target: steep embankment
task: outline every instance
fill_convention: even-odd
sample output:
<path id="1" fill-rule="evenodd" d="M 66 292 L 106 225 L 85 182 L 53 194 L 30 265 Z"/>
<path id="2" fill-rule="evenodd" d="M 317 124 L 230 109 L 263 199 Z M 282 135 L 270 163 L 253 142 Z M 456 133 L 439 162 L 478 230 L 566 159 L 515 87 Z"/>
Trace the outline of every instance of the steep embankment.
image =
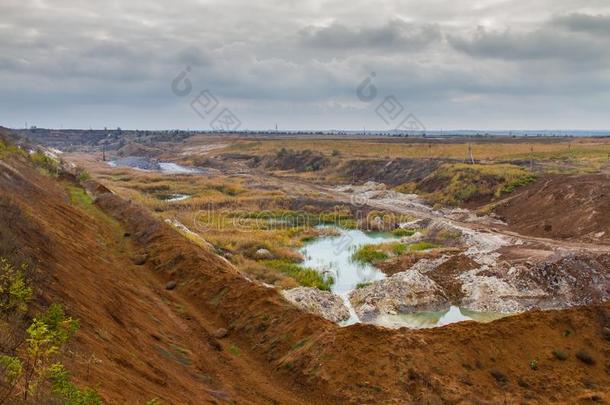
<path id="1" fill-rule="evenodd" d="M 462 323 L 436 330 L 387 330 L 362 324 L 342 329 L 322 319 L 302 313 L 285 302 L 276 291 L 249 282 L 228 262 L 185 238 L 140 207 L 120 198 L 92 181 L 84 185 L 98 198 L 94 205 L 72 181 L 61 182 L 30 167 L 23 158 L 3 159 L 0 165 L 0 203 L 15 208 L 0 211 L 2 227 L 10 227 L 16 244 L 35 257 L 49 279 L 41 301 L 63 301 L 69 313 L 82 321 L 68 364 L 78 381 L 97 386 L 99 391 L 110 403 L 137 403 L 156 397 L 170 403 L 198 403 L 232 401 L 238 403 L 417 403 L 526 402 L 535 403 L 610 400 L 610 324 L 609 305 L 564 311 L 526 314 L 487 324 Z M 218 327 L 228 329 L 227 337 L 217 339 Z M 172 290 L 165 289 L 169 281 L 176 283 Z"/>
<path id="2" fill-rule="evenodd" d="M 97 387 L 101 395 L 110 403 L 139 403 L 157 397 L 168 403 L 198 403 L 223 401 L 273 403 L 309 403 L 320 394 L 315 392 L 305 392 L 266 364 L 261 352 L 252 349 L 254 342 L 238 330 L 256 326 L 261 331 L 265 322 L 259 317 L 268 316 L 268 340 L 278 337 L 276 343 L 267 343 L 266 354 L 272 359 L 275 350 L 285 352 L 294 339 L 299 339 L 298 328 L 292 328 L 295 337 L 283 338 L 277 326 L 299 322 L 306 333 L 310 327 L 322 332 L 328 323 L 301 313 L 281 301 L 277 295 L 261 287 L 253 287 L 221 259 L 191 244 L 167 225 L 158 222 L 144 212 L 111 195 L 101 199 L 103 205 L 120 218 L 124 215 L 131 219 L 126 227 L 91 203 L 83 191 L 68 180 L 61 182 L 32 168 L 23 157 L 0 160 L 0 207 L 0 223 L 18 250 L 34 258 L 45 279 L 39 303 L 62 302 L 70 314 L 80 320 L 81 327 L 66 362 L 77 382 Z M 223 303 L 234 314 L 235 325 L 230 325 L 217 309 Z M 259 319 L 253 318 L 239 322 L 241 313 L 258 314 Z M 217 338 L 219 328 L 230 329 L 227 338 Z M 173 291 L 164 289 L 170 278 L 178 283 Z M 252 307 L 243 306 L 247 300 Z"/>
<path id="3" fill-rule="evenodd" d="M 559 239 L 582 239 L 590 241 L 610 241 L 610 177 L 603 175 L 557 175 L 544 178 L 531 185 L 522 188 L 497 205 L 494 211 L 507 222 L 511 228 L 522 234 Z"/>

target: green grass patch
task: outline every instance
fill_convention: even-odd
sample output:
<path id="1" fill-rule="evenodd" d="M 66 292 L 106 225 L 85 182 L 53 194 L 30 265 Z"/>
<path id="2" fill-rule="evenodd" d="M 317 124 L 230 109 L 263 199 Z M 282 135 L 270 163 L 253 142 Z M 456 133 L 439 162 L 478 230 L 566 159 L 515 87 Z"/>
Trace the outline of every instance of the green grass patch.
<path id="1" fill-rule="evenodd" d="M 438 246 L 432 243 L 426 242 L 417 242 L 419 243 L 410 244 L 408 247 L 410 251 L 414 252 L 427 250 L 437 248 Z"/>
<path id="2" fill-rule="evenodd" d="M 317 271 L 313 269 L 304 267 L 296 263 L 289 262 L 284 260 L 268 260 L 261 262 L 266 266 L 287 275 L 292 278 L 298 283 L 303 286 L 317 288 L 321 290 L 329 291 L 335 280 L 331 277 L 325 277 Z"/>
<path id="3" fill-rule="evenodd" d="M 303 211 L 283 210 L 270 210 L 266 211 L 242 211 L 234 212 L 229 215 L 232 218 L 238 218 L 254 220 L 260 229 L 270 228 L 273 229 L 283 227 L 312 227 L 320 225 L 336 225 L 343 228 L 350 229 L 355 229 L 357 226 L 357 221 L 353 218 L 349 212 L 337 211 L 327 212 L 316 214 Z"/>
<path id="4" fill-rule="evenodd" d="M 241 355 L 241 351 L 240 350 L 237 346 L 233 345 L 231 345 L 230 347 L 229 345 L 228 351 L 233 355 L 237 357 L 238 357 Z"/>
<path id="5" fill-rule="evenodd" d="M 435 202 L 450 205 L 458 205 L 464 202 L 483 200 L 492 200 L 514 191 L 519 187 L 529 184 L 536 180 L 536 176 L 528 170 L 519 166 L 508 164 L 495 164 L 487 165 L 458 163 L 460 164 L 444 164 L 418 184 L 418 190 L 427 198 Z"/>
<path id="6" fill-rule="evenodd" d="M 379 245 L 363 245 L 356 250 L 352 255 L 352 260 L 359 262 L 365 263 L 369 263 L 373 264 L 377 262 L 385 260 L 389 258 L 389 255 L 385 252 L 379 250 Z"/>
<path id="7" fill-rule="evenodd" d="M 356 285 L 356 289 L 361 289 L 366 287 L 372 284 L 370 283 L 372 282 L 361 282 L 363 283 L 359 283 Z"/>
<path id="8" fill-rule="evenodd" d="M 417 231 L 413 229 L 409 229 L 397 228 L 392 231 L 393 236 L 400 237 L 406 237 L 414 235 L 416 232 Z"/>
<path id="9" fill-rule="evenodd" d="M 397 242 L 389 244 L 389 245 L 392 251 L 395 255 L 400 255 L 404 254 L 407 250 L 408 249 L 407 245 Z"/>
<path id="10" fill-rule="evenodd" d="M 60 163 L 58 160 L 48 156 L 41 151 L 36 151 L 30 155 L 30 159 L 39 170 L 45 174 L 56 176 L 59 174 L 60 168 Z"/>
<path id="11" fill-rule="evenodd" d="M 375 264 L 394 256 L 399 256 L 407 252 L 408 246 L 399 242 L 389 242 L 391 243 L 372 244 L 364 245 L 358 248 L 352 255 L 352 260 L 359 262 L 366 263 Z"/>
<path id="12" fill-rule="evenodd" d="M 83 188 L 77 186 L 71 185 L 67 186 L 70 197 L 71 202 L 82 207 L 82 208 L 89 209 L 93 204 L 93 200 L 86 192 Z"/>
<path id="13" fill-rule="evenodd" d="M 24 157 L 28 156 L 27 152 L 19 147 L 9 142 L 6 142 L 1 139 L 0 140 L 0 158 L 7 156 L 15 155 L 19 155 Z"/>

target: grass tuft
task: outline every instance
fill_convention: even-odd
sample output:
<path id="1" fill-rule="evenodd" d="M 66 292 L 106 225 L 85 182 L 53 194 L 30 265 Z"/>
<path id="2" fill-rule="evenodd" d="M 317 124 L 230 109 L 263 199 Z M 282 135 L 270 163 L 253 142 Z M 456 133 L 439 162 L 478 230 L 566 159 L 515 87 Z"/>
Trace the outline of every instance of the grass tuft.
<path id="1" fill-rule="evenodd" d="M 267 260 L 262 262 L 266 266 L 289 276 L 299 283 L 302 286 L 318 288 L 319 290 L 329 291 L 335 280 L 331 277 L 325 277 L 317 271 L 313 269 L 304 267 L 296 263 L 289 262 L 284 260 Z"/>

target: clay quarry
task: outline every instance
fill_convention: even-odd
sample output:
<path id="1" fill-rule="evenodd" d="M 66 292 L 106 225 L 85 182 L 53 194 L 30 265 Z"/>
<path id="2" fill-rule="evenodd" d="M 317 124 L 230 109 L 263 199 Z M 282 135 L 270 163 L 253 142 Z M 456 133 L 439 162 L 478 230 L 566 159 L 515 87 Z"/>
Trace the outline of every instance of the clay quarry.
<path id="1" fill-rule="evenodd" d="M 110 138 L 92 142 L 56 135 L 3 130 L 0 169 L 0 209 L 2 257 L 17 268 L 33 268 L 23 280 L 31 291 L 26 310 L 18 317 L 5 317 L 2 348 L 22 357 L 23 326 L 51 304 L 61 302 L 66 315 L 80 323 L 73 337 L 53 357 L 69 371 L 72 394 L 106 403 L 221 403 L 601 403 L 610 400 L 610 213 L 608 203 L 610 163 L 603 158 L 610 145 L 606 138 L 542 139 L 533 147 L 547 151 L 531 165 L 524 139 L 321 138 L 309 143 L 291 138 L 194 135 L 149 146 L 145 138 L 124 133 L 115 144 Z M 3 388 L 10 399 L 23 390 L 21 379 Z M 56 397 L 56 376 L 37 390 Z M 473 163 L 458 159 L 468 145 L 479 159 Z M 416 157 L 430 145 L 444 151 L 437 156 Z M 373 156 L 390 145 L 392 157 Z"/>

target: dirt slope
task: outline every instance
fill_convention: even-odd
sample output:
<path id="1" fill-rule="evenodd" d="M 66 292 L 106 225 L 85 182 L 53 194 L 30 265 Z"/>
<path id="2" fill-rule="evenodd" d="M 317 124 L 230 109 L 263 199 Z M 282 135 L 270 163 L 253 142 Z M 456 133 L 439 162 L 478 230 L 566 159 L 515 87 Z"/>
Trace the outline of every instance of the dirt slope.
<path id="1" fill-rule="evenodd" d="M 0 204 L 19 208 L 18 226 L 10 225 L 16 243 L 35 256 L 50 279 L 40 302 L 63 301 L 70 314 L 81 319 L 81 328 L 69 364 L 77 380 L 95 386 L 109 403 L 141 403 L 156 396 L 168 403 L 512 403 L 567 403 L 610 400 L 610 342 L 606 328 L 610 328 L 610 305 L 553 312 L 523 314 L 488 324 L 461 323 L 434 330 L 390 330 L 364 325 L 342 328 L 314 316 L 303 314 L 284 301 L 276 291 L 251 283 L 225 260 L 191 242 L 141 208 L 89 182 L 86 187 L 98 195 L 96 206 L 72 203 L 63 185 L 29 167 L 21 160 L 4 160 L 0 166 Z M 210 335 L 220 326 L 229 330 L 228 338 L 217 339 Z M 3 229 L 16 221 L 2 209 L 0 219 Z M 582 350 L 593 360 L 588 365 L 576 357 Z M 176 281 L 177 287 L 169 292 L 165 288 L 167 281 Z M 566 354 L 565 361 L 554 358 L 554 349 Z"/>
<path id="2" fill-rule="evenodd" d="M 603 241 L 610 242 L 610 176 L 595 175 L 552 176 L 540 180 L 533 184 L 522 188 L 499 204 L 495 210 L 515 231 L 523 234 L 561 239 L 581 239 L 591 241 Z"/>
<path id="3" fill-rule="evenodd" d="M 213 273 L 225 271 L 228 278 L 239 278 L 234 269 L 222 264 L 222 260 L 199 251 L 164 224 L 146 222 L 147 218 L 139 217 L 148 233 L 130 236 L 121 224 L 95 207 L 80 207 L 72 204 L 64 188 L 50 177 L 41 175 L 19 160 L 0 163 L 0 206 L 16 207 L 15 211 L 1 210 L 0 215 L 3 231 L 8 228 L 20 247 L 36 257 L 40 269 L 48 278 L 39 303 L 63 302 L 70 314 L 80 319 L 81 326 L 72 350 L 74 354 L 65 361 L 79 382 L 98 387 L 100 394 L 110 403 L 139 403 L 157 397 L 168 403 L 213 403 L 226 401 L 249 402 L 255 397 L 258 403 L 308 403 L 312 395 L 283 382 L 283 377 L 265 364 L 261 357 L 230 332 L 226 339 L 215 339 L 211 334 L 220 327 L 231 328 L 224 320 L 182 298 L 181 291 L 196 278 L 198 285 L 205 282 L 206 276 L 196 277 L 202 268 Z M 187 261 L 192 270 L 191 279 L 175 274 L 171 277 L 180 281 L 175 291 L 165 291 L 165 281 L 181 254 L 172 238 L 191 248 Z M 134 265 L 134 260 L 141 252 L 132 238 L 152 236 L 161 245 L 167 244 L 171 251 L 171 261 L 163 250 L 150 255 L 149 262 L 141 266 Z M 12 212 L 22 213 L 16 222 Z M 204 300 L 204 305 L 210 309 L 215 306 Z M 288 306 L 287 311 L 297 312 Z"/>
<path id="4" fill-rule="evenodd" d="M 336 170 L 336 174 L 348 181 L 355 184 L 359 184 L 368 181 L 382 182 L 389 185 L 394 186 L 409 182 L 419 182 L 435 170 L 442 164 L 442 160 L 438 159 L 368 159 L 350 160 L 339 166 Z"/>

